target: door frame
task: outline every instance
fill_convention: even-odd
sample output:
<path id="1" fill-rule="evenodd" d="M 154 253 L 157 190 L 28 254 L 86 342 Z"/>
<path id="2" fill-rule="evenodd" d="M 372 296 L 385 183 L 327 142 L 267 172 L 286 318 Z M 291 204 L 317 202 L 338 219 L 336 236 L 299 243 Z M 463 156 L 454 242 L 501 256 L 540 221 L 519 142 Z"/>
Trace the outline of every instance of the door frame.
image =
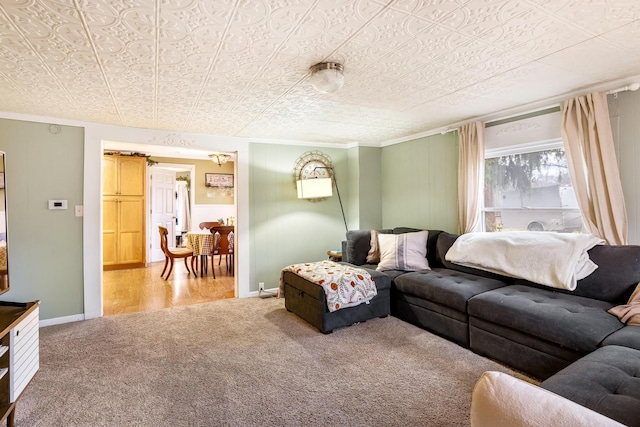
<path id="1" fill-rule="evenodd" d="M 155 167 L 161 169 L 170 169 L 178 171 L 189 171 L 190 175 L 190 182 L 195 184 L 195 172 L 196 166 L 192 164 L 157 163 L 152 166 L 147 165 L 146 172 L 146 186 L 147 190 L 146 205 L 145 207 L 146 211 L 145 219 L 147 226 L 146 245 L 147 251 L 146 262 L 148 265 L 151 261 L 151 250 L 152 234 L 151 226 L 152 222 L 151 217 L 151 198 L 149 194 L 149 191 L 151 187 L 151 170 Z M 190 191 L 189 197 L 192 211 L 195 204 L 195 191 Z"/>

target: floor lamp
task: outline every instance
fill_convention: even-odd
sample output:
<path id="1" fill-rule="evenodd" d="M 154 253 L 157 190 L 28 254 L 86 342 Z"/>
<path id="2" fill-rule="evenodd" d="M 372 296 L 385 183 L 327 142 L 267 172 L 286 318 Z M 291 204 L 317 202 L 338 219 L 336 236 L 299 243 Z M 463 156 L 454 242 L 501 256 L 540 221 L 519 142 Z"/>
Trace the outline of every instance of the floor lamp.
<path id="1" fill-rule="evenodd" d="M 314 168 L 314 171 L 318 169 L 327 169 L 331 171 L 331 177 L 327 178 L 314 178 L 298 180 L 297 183 L 298 198 L 303 198 L 307 199 L 312 198 L 323 198 L 332 196 L 332 182 L 335 184 L 336 192 L 338 196 L 346 232 L 348 232 L 348 228 L 343 206 L 337 182 L 335 171 L 332 167 L 325 167 L 319 166 Z"/>

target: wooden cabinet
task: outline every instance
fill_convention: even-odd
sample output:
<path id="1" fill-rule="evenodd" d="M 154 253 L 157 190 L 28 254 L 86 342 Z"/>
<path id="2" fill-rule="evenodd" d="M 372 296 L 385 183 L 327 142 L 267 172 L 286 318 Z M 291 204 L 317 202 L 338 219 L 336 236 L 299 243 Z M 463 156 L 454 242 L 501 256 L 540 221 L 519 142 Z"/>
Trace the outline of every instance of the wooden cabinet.
<path id="1" fill-rule="evenodd" d="M 103 269 L 127 268 L 139 266 L 143 266 L 145 261 L 145 181 L 146 159 L 141 157 L 115 156 L 104 156 L 103 163 L 103 179 L 104 183 L 103 206 Z"/>
<path id="2" fill-rule="evenodd" d="M 137 197 L 105 197 L 103 203 L 103 266 L 113 266 L 121 264 L 135 264 L 144 262 L 144 199 Z"/>
<path id="3" fill-rule="evenodd" d="M 13 426 L 15 406 L 19 397 L 39 368 L 39 301 L 25 303 L 0 302 L 0 423 L 7 419 L 7 425 Z"/>
<path id="4" fill-rule="evenodd" d="M 122 156 L 109 155 L 103 157 L 103 195 L 115 195 L 144 196 L 145 192 L 145 180 L 146 160 L 144 157 Z"/>

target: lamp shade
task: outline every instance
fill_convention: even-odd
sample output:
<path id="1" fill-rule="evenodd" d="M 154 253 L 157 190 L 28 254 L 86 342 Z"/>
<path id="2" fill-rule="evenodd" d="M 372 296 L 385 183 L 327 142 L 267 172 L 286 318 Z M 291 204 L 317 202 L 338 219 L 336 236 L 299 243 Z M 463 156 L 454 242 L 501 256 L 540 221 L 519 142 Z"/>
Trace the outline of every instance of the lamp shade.
<path id="1" fill-rule="evenodd" d="M 312 178 L 310 179 L 296 180 L 297 188 L 298 198 L 304 199 L 319 198 L 323 198 L 332 196 L 332 178 Z"/>

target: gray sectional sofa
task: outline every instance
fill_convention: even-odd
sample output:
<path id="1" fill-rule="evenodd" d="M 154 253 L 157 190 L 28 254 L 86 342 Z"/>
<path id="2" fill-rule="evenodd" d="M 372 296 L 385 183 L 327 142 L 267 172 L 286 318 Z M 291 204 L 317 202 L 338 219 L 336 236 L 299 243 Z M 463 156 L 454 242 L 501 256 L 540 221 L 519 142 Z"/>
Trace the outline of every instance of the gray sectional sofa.
<path id="1" fill-rule="evenodd" d="M 640 281 L 640 246 L 596 246 L 589 251 L 589 257 L 599 266 L 596 271 L 579 282 L 575 291 L 564 291 L 451 263 L 445 260 L 445 255 L 458 236 L 437 230 L 429 230 L 427 257 L 431 270 L 407 272 L 403 271 L 384 271 L 391 280 L 390 311 L 392 315 L 442 336 L 477 353 L 497 360 L 544 381 L 542 386 L 595 410 L 629 425 L 640 425 L 640 326 L 626 326 L 606 310 L 625 303 Z M 371 230 L 350 230 L 343 245 L 343 261 L 375 272 L 376 265 L 365 263 L 371 240 Z M 589 364 L 582 358 L 607 359 L 607 377 L 587 371 L 580 374 L 582 383 L 576 388 L 574 363 Z M 404 227 L 378 231 L 381 233 L 404 233 L 420 230 Z M 618 381 L 612 380 L 611 371 L 618 371 Z"/>

